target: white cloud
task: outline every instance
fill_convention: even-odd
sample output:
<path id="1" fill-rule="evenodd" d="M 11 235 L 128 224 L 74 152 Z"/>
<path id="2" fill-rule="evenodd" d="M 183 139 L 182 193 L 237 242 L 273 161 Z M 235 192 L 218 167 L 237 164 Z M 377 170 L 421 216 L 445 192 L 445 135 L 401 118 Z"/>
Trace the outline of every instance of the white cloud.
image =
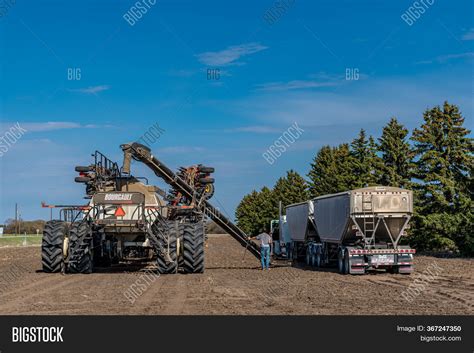
<path id="1" fill-rule="evenodd" d="M 69 89 L 70 92 L 76 92 L 86 94 L 93 94 L 95 95 L 100 92 L 105 91 L 110 89 L 110 86 L 106 85 L 99 85 L 97 86 L 92 86 L 85 88 L 73 89 Z"/>
<path id="2" fill-rule="evenodd" d="M 277 82 L 273 82 L 258 84 L 256 86 L 256 91 L 267 91 L 269 92 L 282 91 L 299 90 L 308 89 L 330 87 L 338 86 L 348 82 L 349 81 L 345 80 L 343 75 L 330 75 L 324 72 L 322 72 L 315 74 L 308 75 L 308 79 L 300 80 L 294 80 L 283 82 L 281 81 Z M 368 78 L 368 76 L 364 74 L 359 74 L 359 80 Z"/>
<path id="3" fill-rule="evenodd" d="M 429 60 L 425 60 L 417 62 L 417 64 L 431 64 L 435 62 L 441 63 L 445 63 L 452 60 L 461 59 L 470 59 L 474 58 L 474 52 L 465 52 L 467 53 L 452 54 L 442 55 L 435 58 Z"/>
<path id="4" fill-rule="evenodd" d="M 463 35 L 461 39 L 464 40 L 468 41 L 473 40 L 474 40 L 474 28 L 471 28 L 470 30 Z"/>
<path id="5" fill-rule="evenodd" d="M 261 84 L 256 84 L 257 90 L 264 91 L 283 91 L 305 89 L 327 87 L 335 86 L 341 84 L 341 82 L 333 81 L 329 81 L 323 82 L 325 81 L 307 80 L 293 80 L 286 82 L 273 82 Z"/>
<path id="6" fill-rule="evenodd" d="M 69 129 L 90 128 L 102 128 L 111 127 L 111 125 L 102 125 L 88 124 L 84 125 L 75 122 L 61 121 L 55 122 L 19 122 L 19 125 L 23 128 L 28 132 L 41 132 L 59 130 Z M 0 123 L 0 132 L 8 130 L 10 127 L 15 125 L 17 123 L 9 122 Z"/>
<path id="7" fill-rule="evenodd" d="M 264 92 L 236 102 L 227 102 L 220 105 L 226 109 L 233 111 L 238 109 L 245 119 L 256 122 L 255 126 L 245 128 L 249 131 L 271 131 L 260 128 L 265 126 L 278 127 L 287 126 L 295 122 L 306 129 L 320 131 L 322 127 L 333 127 L 341 133 L 332 132 L 333 136 L 337 136 L 354 127 L 375 126 L 380 123 L 385 123 L 392 115 L 409 122 L 419 123 L 424 110 L 447 100 L 451 103 L 459 105 L 468 120 L 471 116 L 473 107 L 470 96 L 470 80 L 466 79 L 457 81 L 445 86 L 436 84 L 443 80 L 438 76 L 420 76 L 407 79 L 374 79 L 355 82 L 349 85 L 342 85 L 332 92 L 320 91 L 296 91 Z"/>
<path id="8" fill-rule="evenodd" d="M 248 43 L 239 45 L 230 46 L 223 50 L 214 52 L 206 52 L 195 55 L 201 63 L 208 66 L 217 66 L 238 65 L 243 63 L 238 61 L 238 60 L 243 57 L 269 48 L 258 43 Z"/>

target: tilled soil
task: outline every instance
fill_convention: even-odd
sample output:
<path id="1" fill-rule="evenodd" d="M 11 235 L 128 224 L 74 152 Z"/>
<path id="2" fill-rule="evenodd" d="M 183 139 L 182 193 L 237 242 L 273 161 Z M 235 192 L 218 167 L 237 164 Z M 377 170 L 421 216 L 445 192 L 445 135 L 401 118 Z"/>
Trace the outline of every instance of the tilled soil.
<path id="1" fill-rule="evenodd" d="M 39 247 L 0 248 L 0 314 L 70 314 L 74 315 L 93 314 L 146 314 L 238 314 L 328 315 L 335 314 L 349 315 L 386 314 L 398 315 L 419 314 L 474 314 L 474 280 L 473 261 L 468 259 L 444 259 L 421 256 L 415 256 L 416 272 L 410 276 L 389 274 L 383 272 L 361 276 L 339 275 L 335 269 L 325 269 L 320 271 L 291 267 L 284 261 L 275 262 L 270 271 L 261 271 L 256 260 L 228 236 L 209 236 L 206 252 L 206 270 L 204 274 L 185 275 L 181 274 L 157 276 L 147 274 L 144 269 L 136 266 L 116 266 L 88 275 L 71 275 L 41 273 L 41 256 Z M 410 302 L 401 295 L 417 277 L 434 263 L 438 266 L 439 274 L 434 281 L 425 283 L 418 295 L 410 297 Z M 134 289 L 135 294 L 131 295 L 130 287 Z"/>

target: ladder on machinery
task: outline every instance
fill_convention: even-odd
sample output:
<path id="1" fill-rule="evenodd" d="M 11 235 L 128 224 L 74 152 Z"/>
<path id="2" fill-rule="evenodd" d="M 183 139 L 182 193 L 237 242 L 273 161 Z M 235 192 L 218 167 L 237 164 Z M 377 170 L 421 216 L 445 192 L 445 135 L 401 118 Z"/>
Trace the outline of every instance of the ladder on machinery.
<path id="1" fill-rule="evenodd" d="M 366 195 L 362 195 L 362 202 L 363 224 L 364 233 L 367 245 L 371 245 L 367 241 L 374 242 L 374 235 L 376 224 L 376 219 L 375 214 L 373 208 L 373 199 L 371 193 Z"/>

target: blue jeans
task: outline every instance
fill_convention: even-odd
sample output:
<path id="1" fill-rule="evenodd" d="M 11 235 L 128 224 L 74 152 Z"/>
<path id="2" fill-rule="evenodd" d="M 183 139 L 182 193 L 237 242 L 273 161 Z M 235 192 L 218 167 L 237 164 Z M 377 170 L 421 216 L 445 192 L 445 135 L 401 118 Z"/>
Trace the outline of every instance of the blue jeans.
<path id="1" fill-rule="evenodd" d="M 270 258 L 270 246 L 264 247 L 263 245 L 260 250 L 261 250 L 261 261 L 262 269 L 267 268 L 269 268 Z"/>

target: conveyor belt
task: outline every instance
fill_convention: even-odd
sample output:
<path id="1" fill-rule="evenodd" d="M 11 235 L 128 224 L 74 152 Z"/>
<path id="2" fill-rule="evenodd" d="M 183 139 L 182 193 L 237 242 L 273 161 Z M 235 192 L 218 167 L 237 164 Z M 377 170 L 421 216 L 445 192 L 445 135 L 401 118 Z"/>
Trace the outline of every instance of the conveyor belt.
<path id="1" fill-rule="evenodd" d="M 164 180 L 168 184 L 178 190 L 184 195 L 191 199 L 192 199 L 196 192 L 192 187 L 179 177 L 170 169 L 155 157 L 153 156 L 148 148 L 138 143 L 131 143 L 133 144 L 122 145 L 122 149 L 126 152 L 129 152 L 133 158 L 147 165 L 156 175 Z M 260 258 L 260 252 L 258 247 L 255 243 L 248 239 L 248 236 L 209 202 L 205 201 L 201 206 L 201 211 L 203 212 L 244 247 L 250 251 L 255 257 Z"/>

